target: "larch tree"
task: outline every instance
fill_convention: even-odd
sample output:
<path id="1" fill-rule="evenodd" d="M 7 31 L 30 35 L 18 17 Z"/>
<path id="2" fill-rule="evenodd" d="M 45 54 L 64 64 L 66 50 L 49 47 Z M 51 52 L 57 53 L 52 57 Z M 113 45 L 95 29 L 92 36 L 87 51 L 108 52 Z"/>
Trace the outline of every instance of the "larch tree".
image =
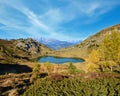
<path id="1" fill-rule="evenodd" d="M 103 40 L 101 44 L 99 49 L 100 59 L 101 62 L 99 63 L 102 69 L 106 69 L 104 68 L 109 67 L 112 72 L 113 68 L 111 67 L 118 65 L 120 62 L 120 33 L 114 30 L 113 30 L 111 34 L 106 34 L 106 35 Z"/>
<path id="2" fill-rule="evenodd" d="M 119 66 L 120 64 L 120 33 L 115 30 L 114 30 L 110 33 L 112 34 L 106 34 L 100 45 L 100 46 L 97 50 L 93 49 L 89 55 L 87 60 L 89 64 L 88 65 L 89 67 L 91 63 L 92 65 L 91 64 L 92 68 L 92 70 L 93 68 L 94 70 L 93 65 L 95 66 L 95 65 L 99 66 L 100 70 L 102 71 L 106 71 L 107 69 L 111 69 L 109 70 L 113 71 L 113 67 L 115 66 Z"/>
<path id="3" fill-rule="evenodd" d="M 88 57 L 88 59 L 87 59 L 89 62 L 96 63 L 98 62 L 100 58 L 99 59 L 99 55 L 98 50 L 93 49 Z"/>
<path id="4" fill-rule="evenodd" d="M 99 66 L 98 63 L 100 60 L 99 54 L 98 50 L 93 49 L 89 55 L 87 59 L 87 63 L 88 61 L 87 66 L 87 70 L 90 71 L 96 71 L 96 68 L 97 70 Z"/>

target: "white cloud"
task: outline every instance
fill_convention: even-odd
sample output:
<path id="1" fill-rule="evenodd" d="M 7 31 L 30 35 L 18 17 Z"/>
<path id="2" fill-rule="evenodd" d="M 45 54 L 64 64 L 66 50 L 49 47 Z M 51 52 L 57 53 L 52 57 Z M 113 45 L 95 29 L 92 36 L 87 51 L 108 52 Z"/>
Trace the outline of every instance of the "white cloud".
<path id="1" fill-rule="evenodd" d="M 26 8 L 23 8 L 22 11 L 20 10 L 22 12 L 27 16 L 32 24 L 41 28 L 46 31 L 50 30 L 49 29 L 49 27 L 39 20 L 37 14 L 36 16 L 33 12 Z"/>
<path id="2" fill-rule="evenodd" d="M 67 0 L 65 1 L 66 5 L 66 7 L 65 5 L 62 9 L 61 7 L 61 13 L 62 11 L 64 15 L 62 16 L 66 15 L 69 17 L 73 17 L 73 19 L 80 17 L 82 17 L 87 16 L 85 17 L 97 16 L 97 17 L 109 11 L 115 7 L 117 6 L 115 5 L 120 5 L 120 1 L 118 0 Z"/>
<path id="3" fill-rule="evenodd" d="M 16 20 L 14 23 L 12 21 L 12 25 L 10 19 L 7 21 L 7 19 L 3 19 L 2 23 L 6 25 L 7 26 L 1 29 L 9 28 L 7 29 L 10 30 L 11 28 L 12 27 L 16 29 L 20 29 L 25 31 L 29 33 L 27 34 L 30 34 L 35 37 L 40 36 L 46 34 L 50 37 L 52 38 L 53 37 L 58 38 L 69 39 L 69 36 L 66 36 L 62 34 L 55 32 L 57 31 L 55 27 L 55 25 L 53 29 L 50 25 L 49 27 L 49 24 L 46 24 L 39 19 L 40 16 L 35 14 L 35 13 L 23 5 L 21 3 L 17 5 L 18 4 L 13 4 L 12 2 L 8 3 L 10 2 L 4 2 L 4 4 L 8 4 L 6 5 L 16 9 L 17 10 L 24 14 L 28 19 L 29 24 L 30 22 L 29 26 L 30 24 L 29 28 L 27 27 L 19 26 L 16 24 Z M 57 16 L 59 16 L 59 11 L 58 13 L 56 12 L 55 16 L 59 17 Z M 58 22 L 59 22 L 59 18 L 53 21 Z M 51 16 L 51 19 L 55 19 L 55 18 Z M 52 12 L 51 10 L 50 14 Z M 10 13 L 5 13 L 8 14 Z M 19 21 L 18 19 L 17 21 Z M 54 15 L 54 12 L 53 13 Z"/>
<path id="4" fill-rule="evenodd" d="M 25 15 L 26 15 L 27 19 L 28 17 L 28 22 L 32 24 L 28 24 L 31 25 L 29 27 L 33 28 L 36 26 L 37 26 L 45 30 L 48 30 L 49 28 L 41 22 L 39 21 L 41 20 L 38 20 L 37 16 L 31 11 L 25 7 L 20 3 L 17 5 L 18 4 L 14 4 L 11 2 L 6 2 L 6 0 L 4 2 L 0 2 L 0 5 L 2 3 L 3 4 L 11 7 L 16 9 L 21 12 Z M 21 21 L 15 18 L 13 19 L 14 18 L 9 18 L 8 13 L 9 15 L 9 12 L 5 12 L 7 10 L 5 9 L 4 8 L 2 14 L 0 11 L 1 14 L 0 15 L 4 17 L 7 17 L 5 18 L 0 18 L 0 22 L 6 25 L 6 28 L 8 26 L 9 27 L 18 29 L 25 30 L 27 31 L 28 29 L 28 27 L 27 27 L 19 26 L 20 25 L 16 23 L 18 22 L 22 22 Z M 35 35 L 37 35 L 33 33 L 35 32 L 32 32 L 29 31 L 30 34 Z M 36 34 L 37 33 L 39 32 L 36 32 Z M 5 29 L 4 27 L 3 29 Z M 4 12 L 4 15 L 3 13 Z M 36 31 L 35 29 L 34 30 Z"/>
<path id="5" fill-rule="evenodd" d="M 41 20 L 51 26 L 55 26 L 61 23 L 62 23 L 62 22 L 64 18 L 64 16 L 62 14 L 60 9 L 58 8 L 56 9 L 49 9 L 48 11 L 38 17 L 41 19 Z"/>
<path id="6" fill-rule="evenodd" d="M 80 18 L 80 22 L 81 24 L 88 23 L 93 23 L 93 21 L 95 22 L 99 20 L 99 16 L 100 16 L 105 13 L 106 13 L 116 6 L 116 5 L 120 4 L 120 2 L 115 2 L 116 0 L 113 1 L 107 0 L 70 0 L 63 1 L 61 0 L 62 3 L 64 3 L 64 6 L 58 7 L 53 7 L 54 5 L 46 6 L 45 5 L 45 9 L 49 9 L 42 14 L 37 14 L 34 12 L 35 11 L 28 8 L 28 7 L 24 5 L 24 0 L 19 1 L 17 0 L 13 0 L 9 1 L 7 0 L 3 0 L 5 1 L 0 1 L 0 4 L 3 5 L 9 6 L 17 10 L 26 16 L 27 22 L 28 24 L 29 22 L 28 26 L 21 26 L 23 22 L 15 18 L 11 18 L 5 17 L 7 18 L 5 19 L 0 18 L 0 22 L 1 22 L 7 26 L 13 28 L 26 31 L 27 33 L 32 35 L 33 36 L 37 36 L 46 34 L 50 37 L 61 38 L 68 40 L 68 39 L 73 38 L 74 40 L 74 37 L 70 36 L 65 36 L 67 35 L 63 34 L 67 32 L 67 28 L 62 27 L 61 24 L 67 23 L 78 18 Z M 3 12 L 4 14 L 1 14 L 0 15 L 4 17 L 4 15 L 7 16 L 8 13 L 10 12 L 6 13 Z M 48 3 L 46 4 L 49 5 L 50 2 L 53 2 L 48 0 L 44 2 Z M 4 10 L 6 9 L 1 9 L 0 11 L 5 11 Z M 85 17 L 86 17 L 86 19 L 82 19 Z M 49 6 L 53 6 L 51 7 Z"/>

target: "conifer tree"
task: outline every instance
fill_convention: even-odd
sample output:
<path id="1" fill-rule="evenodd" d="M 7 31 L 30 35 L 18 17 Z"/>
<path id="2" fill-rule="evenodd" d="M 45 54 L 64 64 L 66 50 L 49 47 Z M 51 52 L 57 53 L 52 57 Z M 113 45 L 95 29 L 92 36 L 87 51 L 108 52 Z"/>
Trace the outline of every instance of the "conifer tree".
<path id="1" fill-rule="evenodd" d="M 94 64 L 98 65 L 102 72 L 103 71 L 104 71 L 109 68 L 112 72 L 113 71 L 113 67 L 119 65 L 120 65 L 120 33 L 115 30 L 113 30 L 111 34 L 106 34 L 104 38 L 101 43 L 100 48 L 99 46 L 98 50 L 92 50 L 92 51 L 89 55 L 87 61 L 91 64 L 93 65 Z"/>
<path id="2" fill-rule="evenodd" d="M 112 72 L 113 67 L 112 69 L 112 67 L 118 65 L 120 62 L 120 33 L 114 30 L 113 30 L 111 34 L 106 34 L 106 35 L 103 40 L 99 49 L 100 59 L 101 62 L 99 63 L 102 69 L 106 69 L 104 68 L 109 67 Z"/>
<path id="3" fill-rule="evenodd" d="M 96 68 L 97 70 L 99 66 L 98 63 L 100 59 L 98 50 L 93 49 L 89 55 L 87 59 L 87 64 L 86 68 L 87 66 L 87 71 L 96 71 Z"/>
<path id="4" fill-rule="evenodd" d="M 70 62 L 68 68 L 69 73 L 71 74 L 75 74 L 76 72 L 76 66 L 74 66 L 72 62 Z"/>
<path id="5" fill-rule="evenodd" d="M 30 79 L 31 83 L 32 82 L 38 78 L 39 78 L 40 74 L 41 69 L 40 71 L 41 67 L 40 64 L 36 63 L 35 64 L 35 65 L 32 71 L 32 75 Z"/>
<path id="6" fill-rule="evenodd" d="M 94 50 L 94 48 L 88 57 L 88 59 L 87 59 L 89 62 L 96 63 L 98 62 L 100 58 L 99 59 L 99 55 L 98 50 Z"/>
<path id="7" fill-rule="evenodd" d="M 44 64 L 49 75 L 52 71 L 53 69 L 53 68 L 52 64 L 49 62 L 47 62 Z"/>

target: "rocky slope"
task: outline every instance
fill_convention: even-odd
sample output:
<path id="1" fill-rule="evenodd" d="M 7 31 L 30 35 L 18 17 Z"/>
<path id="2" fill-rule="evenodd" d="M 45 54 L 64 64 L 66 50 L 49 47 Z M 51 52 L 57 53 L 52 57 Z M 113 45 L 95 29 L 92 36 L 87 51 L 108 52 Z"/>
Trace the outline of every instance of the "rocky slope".
<path id="1" fill-rule="evenodd" d="M 86 58 L 91 51 L 91 50 L 99 47 L 100 43 L 103 39 L 106 33 L 107 34 L 111 34 L 112 30 L 118 30 L 116 31 L 120 32 L 120 24 L 110 27 L 109 27 L 105 29 L 104 29 L 92 36 L 91 36 L 79 44 L 76 45 L 71 47 L 62 49 L 57 51 L 52 54 L 52 55 L 56 56 L 60 56 L 61 58 L 61 56 L 64 57 L 62 56 L 67 57 L 75 57 L 79 58 L 77 57 L 82 58 Z"/>
<path id="2" fill-rule="evenodd" d="M 48 54 L 48 53 L 52 51 L 51 49 L 50 49 L 46 46 L 42 44 L 41 44 L 38 42 L 30 38 L 29 39 L 25 39 L 11 40 L 4 40 L 0 39 L 0 62 L 5 61 L 10 63 L 11 61 L 11 63 L 17 59 L 20 60 L 28 60 L 39 57 L 39 56 L 43 56 Z"/>

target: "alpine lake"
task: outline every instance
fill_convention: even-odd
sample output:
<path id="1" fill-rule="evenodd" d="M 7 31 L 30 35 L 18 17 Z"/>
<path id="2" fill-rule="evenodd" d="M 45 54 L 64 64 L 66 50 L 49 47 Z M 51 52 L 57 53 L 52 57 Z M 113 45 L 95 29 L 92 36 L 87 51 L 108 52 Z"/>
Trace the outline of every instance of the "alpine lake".
<path id="1" fill-rule="evenodd" d="M 58 57 L 46 56 L 48 57 L 43 57 L 39 58 L 38 62 L 42 63 L 40 62 L 44 63 L 45 62 L 49 62 L 57 64 L 61 64 L 69 62 L 76 63 L 81 63 L 85 61 L 83 59 L 75 58 L 65 58 L 61 57 L 63 58 Z"/>

